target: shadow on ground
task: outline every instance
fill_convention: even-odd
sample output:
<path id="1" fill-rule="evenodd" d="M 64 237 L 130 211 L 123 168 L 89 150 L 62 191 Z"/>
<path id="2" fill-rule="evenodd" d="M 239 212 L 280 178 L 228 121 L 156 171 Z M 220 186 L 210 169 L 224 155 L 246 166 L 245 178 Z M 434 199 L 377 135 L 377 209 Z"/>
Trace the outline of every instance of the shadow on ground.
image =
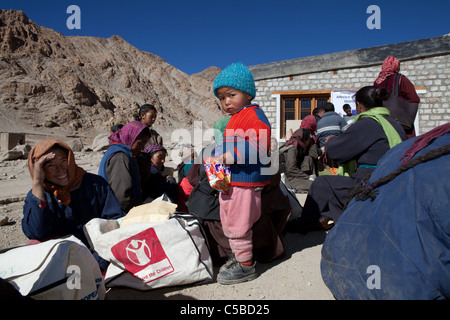
<path id="1" fill-rule="evenodd" d="M 124 288 L 114 287 L 109 290 L 106 297 L 107 300 L 192 300 L 196 299 L 190 295 L 189 295 L 191 291 L 202 290 L 201 286 L 220 286 L 216 281 L 216 277 L 218 273 L 219 266 L 215 266 L 213 280 L 206 284 L 196 284 L 153 289 L 148 291 L 140 291 L 128 288 Z M 296 233 L 286 233 L 284 236 L 284 241 L 286 253 L 284 258 L 273 261 L 269 263 L 261 263 L 257 265 L 257 272 L 259 273 L 259 277 L 264 277 L 264 273 L 279 264 L 286 263 L 292 256 L 294 254 L 308 248 L 323 244 L 326 236 L 326 231 L 314 231 L 305 235 Z M 187 295 L 183 293 L 183 291 L 187 292 Z M 230 297 L 229 299 L 234 299 Z"/>

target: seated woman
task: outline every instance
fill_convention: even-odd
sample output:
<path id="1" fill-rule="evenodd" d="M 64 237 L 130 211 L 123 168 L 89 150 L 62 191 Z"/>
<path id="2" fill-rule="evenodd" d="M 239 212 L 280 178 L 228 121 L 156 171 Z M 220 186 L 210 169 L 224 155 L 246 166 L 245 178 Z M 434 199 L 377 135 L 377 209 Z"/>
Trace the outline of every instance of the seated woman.
<path id="1" fill-rule="evenodd" d="M 381 105 L 389 96 L 387 90 L 371 86 L 361 88 L 355 95 L 358 115 L 351 127 L 341 134 L 328 140 L 322 150 L 327 156 L 341 165 L 353 161 L 357 170 L 347 176 L 320 176 L 313 182 L 307 196 L 301 216 L 295 222 L 297 232 L 305 233 L 317 227 L 327 229 L 331 228 L 334 222 L 338 220 L 347 201 L 348 191 L 356 184 L 360 183 L 366 175 L 372 173 L 378 161 L 390 148 L 407 139 L 406 135 L 402 127 L 393 119 L 389 117 L 389 111 Z"/>
<path id="2" fill-rule="evenodd" d="M 289 140 L 285 144 L 280 151 L 280 152 L 284 150 L 285 162 L 286 184 L 298 193 L 307 193 L 315 177 L 316 171 L 315 161 L 318 157 L 317 152 L 317 148 L 311 149 L 312 143 L 311 145 L 310 130 L 301 128 L 296 130 Z"/>
<path id="3" fill-rule="evenodd" d="M 141 152 L 144 148 L 150 137 L 149 128 L 143 123 L 136 121 L 132 121 L 114 133 L 109 136 L 110 145 L 103 157 L 99 166 L 99 175 L 109 182 L 124 211 L 128 212 L 131 208 L 143 204 L 139 170 L 135 159 Z"/>
<path id="4" fill-rule="evenodd" d="M 167 154 L 167 151 L 161 144 L 153 143 L 146 146 L 142 156 L 138 159 L 141 172 L 150 171 L 146 179 L 142 179 L 142 189 L 144 202 L 150 202 L 164 194 L 166 194 L 173 203 L 177 203 L 178 199 L 178 185 L 174 177 L 169 175 L 165 175 L 164 171 L 165 169 L 164 165 Z"/>
<path id="5" fill-rule="evenodd" d="M 318 144 L 319 146 L 318 140 L 316 135 L 317 127 L 317 121 L 314 115 L 309 115 L 304 118 L 303 118 L 301 123 L 300 128 L 304 129 L 308 129 L 312 138 L 310 144 L 309 151 L 309 155 L 313 158 L 314 170 L 314 175 L 317 177 L 319 174 L 319 158 L 323 152 L 319 149 Z"/>
<path id="6" fill-rule="evenodd" d="M 37 144 L 30 152 L 28 158 L 28 165 L 32 180 L 32 189 L 28 192 L 23 209 L 24 216 L 22 222 L 22 228 L 25 235 L 31 239 L 43 241 L 68 235 L 74 235 L 79 239 L 89 248 L 89 244 L 83 231 L 83 226 L 93 218 L 116 219 L 125 215 L 115 195 L 110 186 L 103 178 L 85 171 L 76 165 L 73 152 L 68 145 L 63 142 L 55 140 L 46 140 Z M 106 270 L 107 262 L 94 254 L 102 270 Z"/>

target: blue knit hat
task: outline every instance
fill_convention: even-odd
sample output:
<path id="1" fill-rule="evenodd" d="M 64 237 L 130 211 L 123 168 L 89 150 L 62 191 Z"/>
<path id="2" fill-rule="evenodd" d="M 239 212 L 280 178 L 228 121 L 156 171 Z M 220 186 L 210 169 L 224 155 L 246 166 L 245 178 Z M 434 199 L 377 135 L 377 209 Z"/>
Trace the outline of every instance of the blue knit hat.
<path id="1" fill-rule="evenodd" d="M 217 89 L 224 87 L 230 87 L 241 91 L 246 93 L 250 95 L 254 98 L 256 94 L 256 89 L 253 76 L 248 68 L 244 66 L 241 62 L 232 64 L 225 69 L 215 78 L 213 86 L 213 91 L 217 98 Z"/>

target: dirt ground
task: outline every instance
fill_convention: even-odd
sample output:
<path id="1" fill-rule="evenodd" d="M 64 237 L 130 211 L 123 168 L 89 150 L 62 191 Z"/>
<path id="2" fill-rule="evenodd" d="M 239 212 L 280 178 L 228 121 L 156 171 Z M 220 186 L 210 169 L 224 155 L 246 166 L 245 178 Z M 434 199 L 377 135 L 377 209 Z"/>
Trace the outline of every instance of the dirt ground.
<path id="1" fill-rule="evenodd" d="M 287 233 L 284 239 L 286 250 L 286 256 L 282 259 L 266 264 L 257 264 L 256 268 L 259 276 L 254 281 L 233 285 L 220 285 L 216 280 L 218 268 L 214 269 L 214 279 L 210 283 L 157 289 L 144 292 L 126 288 L 109 288 L 105 299 L 114 300 L 156 300 L 160 299 L 179 300 L 334 300 L 333 296 L 324 283 L 320 271 L 321 248 L 326 235 L 323 231 L 311 232 L 306 235 Z M 17 246 L 25 245 L 28 241 L 21 228 L 22 211 L 23 201 L 27 193 L 31 188 L 31 181 L 25 159 L 0 162 L 0 220 L 8 217 L 8 222 L 0 228 L 0 250 L 8 249 Z M 89 172 L 96 173 L 103 153 L 91 152 L 79 152 L 75 154 L 77 164 Z"/>

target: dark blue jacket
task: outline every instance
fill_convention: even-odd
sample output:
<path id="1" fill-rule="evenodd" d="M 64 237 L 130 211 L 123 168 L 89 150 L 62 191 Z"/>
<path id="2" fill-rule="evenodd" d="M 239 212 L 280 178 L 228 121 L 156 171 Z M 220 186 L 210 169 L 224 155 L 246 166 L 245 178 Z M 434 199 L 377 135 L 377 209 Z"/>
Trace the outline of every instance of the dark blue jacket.
<path id="1" fill-rule="evenodd" d="M 93 218 L 116 219 L 125 215 L 114 193 L 107 182 L 100 176 L 86 172 L 79 187 L 70 192 L 71 200 L 69 205 L 65 206 L 52 194 L 45 192 L 47 207 L 42 209 L 39 205 L 41 204 L 39 199 L 34 196 L 30 190 L 25 200 L 23 211 L 22 229 L 24 233 L 28 238 L 42 241 L 68 235 L 74 235 L 89 247 L 89 245 L 83 230 L 83 226 Z"/>
<path id="2" fill-rule="evenodd" d="M 138 166 L 133 159 L 130 147 L 122 144 L 111 144 L 105 153 L 100 163 L 98 171 L 99 176 L 103 177 L 110 184 L 121 204 L 124 211 L 128 212 L 133 207 L 142 204 L 141 180 Z M 128 159 L 128 163 L 124 166 L 111 166 L 112 173 L 110 173 L 111 177 L 108 177 L 107 168 L 110 160 L 119 153 L 125 154 Z M 123 181 L 122 176 L 132 177 L 131 178 L 128 183 Z"/>
<path id="3" fill-rule="evenodd" d="M 393 180 L 377 188 L 378 194 L 374 200 L 369 199 L 362 201 L 352 200 L 334 227 L 328 233 L 322 249 L 321 273 L 325 283 L 336 299 L 450 299 L 450 215 L 448 214 L 450 205 L 450 153 L 435 159 L 418 165 L 399 175 Z M 387 175 L 400 167 L 402 156 L 417 138 L 412 138 L 393 148 L 381 158 L 369 181 L 373 182 Z M 437 138 L 429 145 L 417 153 L 414 159 L 430 151 L 450 144 L 450 132 Z"/>
<path id="4" fill-rule="evenodd" d="M 151 163 L 151 175 L 149 180 L 143 188 L 144 202 L 150 202 L 158 198 L 164 194 L 168 196 L 173 203 L 177 203 L 178 199 L 178 185 L 175 179 L 169 179 L 169 182 L 161 171 L 155 166 Z"/>

